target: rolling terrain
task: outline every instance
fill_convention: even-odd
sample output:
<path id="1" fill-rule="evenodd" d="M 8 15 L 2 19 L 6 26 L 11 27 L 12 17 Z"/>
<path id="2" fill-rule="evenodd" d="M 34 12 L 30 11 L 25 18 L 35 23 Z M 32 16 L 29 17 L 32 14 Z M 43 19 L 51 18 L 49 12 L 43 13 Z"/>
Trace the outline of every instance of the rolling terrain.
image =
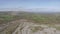
<path id="1" fill-rule="evenodd" d="M 19 12 L 20 11 L 16 12 L 10 11 L 12 12 L 9 11 L 7 12 L 0 12 L 0 34 L 60 34 L 60 13 L 59 12 L 55 13 L 56 12 L 52 13 L 42 13 L 28 12 L 21 12 L 23 11 Z"/>

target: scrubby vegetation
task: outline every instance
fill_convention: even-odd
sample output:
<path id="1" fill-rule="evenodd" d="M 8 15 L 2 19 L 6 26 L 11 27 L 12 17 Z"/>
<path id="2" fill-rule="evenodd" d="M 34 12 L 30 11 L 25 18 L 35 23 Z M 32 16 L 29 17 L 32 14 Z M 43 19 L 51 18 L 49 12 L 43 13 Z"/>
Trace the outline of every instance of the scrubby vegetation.
<path id="1" fill-rule="evenodd" d="M 39 13 L 27 12 L 17 12 L 17 15 L 13 15 L 11 14 L 12 12 L 9 13 L 9 12 L 1 14 L 0 15 L 0 24 L 3 23 L 11 21 L 18 19 L 27 19 L 33 21 L 35 21 L 37 23 L 44 24 L 42 23 L 47 24 L 60 24 L 60 13 Z"/>
<path id="2" fill-rule="evenodd" d="M 42 24 L 46 24 L 50 26 L 54 27 L 58 29 L 60 29 L 60 27 L 55 27 L 54 24 L 60 24 L 60 13 L 40 13 L 28 12 L 18 12 L 17 14 L 13 15 L 12 12 L 4 12 L 0 13 L 0 26 L 2 24 L 6 24 L 12 21 L 20 19 L 27 19 L 28 21 L 31 20 L 29 21 L 34 21 L 34 23 Z M 18 25 L 17 24 L 13 24 L 15 25 L 11 27 L 11 26 L 6 29 L 5 31 L 7 31 L 7 34 L 12 32 L 12 30 L 16 28 Z M 14 13 L 14 12 L 13 11 L 13 13 Z M 19 23 L 18 22 L 18 24 L 19 24 Z"/>
<path id="3" fill-rule="evenodd" d="M 21 13 L 20 15 L 22 18 L 34 21 L 37 23 L 44 24 L 60 24 L 60 13 L 48 13 L 50 14 L 46 13 L 32 13 L 24 12 L 26 13 Z"/>
<path id="4" fill-rule="evenodd" d="M 12 15 L 8 14 L 8 11 L 6 15 L 6 13 L 0 14 L 0 24 L 6 23 L 10 21 L 12 21 L 20 18 L 18 17 L 20 16 L 14 15 Z"/>

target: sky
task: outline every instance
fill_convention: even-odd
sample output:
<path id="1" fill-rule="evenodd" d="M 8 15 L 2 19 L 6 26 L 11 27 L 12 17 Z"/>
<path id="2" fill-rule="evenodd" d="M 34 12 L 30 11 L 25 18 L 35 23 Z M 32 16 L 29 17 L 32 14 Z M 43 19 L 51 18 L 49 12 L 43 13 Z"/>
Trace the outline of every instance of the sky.
<path id="1" fill-rule="evenodd" d="M 4 10 L 15 9 L 24 9 L 22 10 L 26 9 L 29 9 L 37 11 L 37 10 L 40 11 L 60 11 L 60 0 L 0 0 L 0 10 Z"/>

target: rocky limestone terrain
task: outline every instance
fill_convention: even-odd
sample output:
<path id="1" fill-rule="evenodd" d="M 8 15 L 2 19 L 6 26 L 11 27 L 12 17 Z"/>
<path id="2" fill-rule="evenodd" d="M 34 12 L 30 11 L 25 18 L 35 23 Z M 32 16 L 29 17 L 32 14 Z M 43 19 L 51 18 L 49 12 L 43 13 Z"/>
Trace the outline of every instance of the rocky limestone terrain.
<path id="1" fill-rule="evenodd" d="M 19 27 L 11 34 L 60 34 L 60 30 L 57 30 L 57 29 L 53 27 L 49 27 L 48 25 L 40 24 L 36 24 L 32 22 L 27 22 L 27 20 L 20 20 L 22 21 L 20 26 L 19 24 Z M 57 26 L 56 24 L 55 26 Z M 24 21 L 24 22 L 23 23 L 23 21 Z"/>
<path id="2" fill-rule="evenodd" d="M 37 24 L 31 21 L 29 21 L 25 19 L 17 20 L 16 21 L 13 21 L 11 23 L 8 23 L 8 24 L 2 24 L 6 26 L 3 26 L 2 25 L 0 26 L 0 34 L 60 34 L 60 30 L 57 29 L 56 27 L 60 27 L 60 25 L 59 24 L 55 24 L 54 27 L 52 25 L 46 25 L 46 24 Z M 2 26 L 2 27 L 1 27 Z"/>

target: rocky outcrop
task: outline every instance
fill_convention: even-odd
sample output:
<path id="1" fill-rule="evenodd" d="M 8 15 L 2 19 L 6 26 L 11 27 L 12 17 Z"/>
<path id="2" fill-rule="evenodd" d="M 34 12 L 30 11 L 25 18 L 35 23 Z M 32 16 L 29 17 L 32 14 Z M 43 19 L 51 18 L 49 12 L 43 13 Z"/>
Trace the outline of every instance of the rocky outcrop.
<path id="1" fill-rule="evenodd" d="M 20 23 L 24 23 L 20 25 L 15 31 L 16 32 L 11 33 L 14 34 L 60 34 L 60 31 L 55 28 L 47 26 L 48 25 L 42 25 L 44 24 L 39 25 L 32 22 L 30 22 L 24 21 L 26 22 L 22 22 Z"/>

